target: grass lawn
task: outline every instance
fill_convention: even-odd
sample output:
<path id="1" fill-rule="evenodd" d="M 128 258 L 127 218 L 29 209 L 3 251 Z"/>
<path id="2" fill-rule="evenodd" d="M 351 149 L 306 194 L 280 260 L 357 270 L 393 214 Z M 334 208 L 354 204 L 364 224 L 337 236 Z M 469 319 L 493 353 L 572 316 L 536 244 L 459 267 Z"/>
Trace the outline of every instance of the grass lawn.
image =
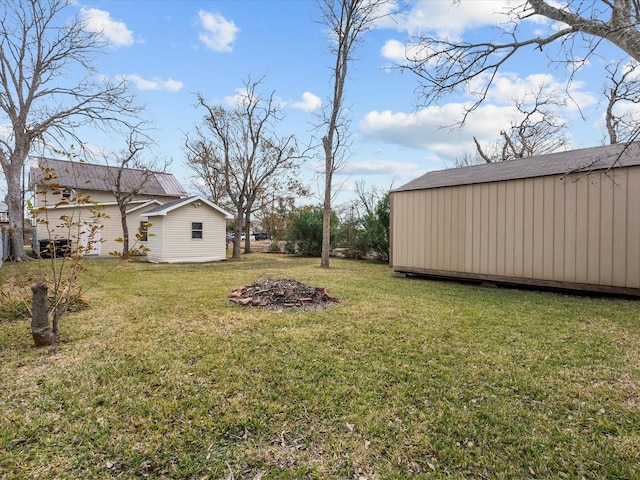
<path id="1" fill-rule="evenodd" d="M 0 320 L 0 479 L 42 478 L 381 479 L 429 478 L 492 479 L 535 478 L 640 479 L 640 301 L 500 289 L 395 277 L 386 265 L 332 258 L 330 270 L 320 269 L 318 259 L 252 253 L 242 260 L 203 265 L 121 264 L 85 294 L 91 308 L 65 316 L 62 323 L 63 343 L 54 348 L 34 349 L 27 320 Z M 231 304 L 227 297 L 235 287 L 250 284 L 265 274 L 325 287 L 342 302 L 322 310 L 276 312 Z M 91 260 L 88 275 L 98 278 L 115 260 Z M 14 264 L 0 268 L 0 279 L 16 272 Z"/>

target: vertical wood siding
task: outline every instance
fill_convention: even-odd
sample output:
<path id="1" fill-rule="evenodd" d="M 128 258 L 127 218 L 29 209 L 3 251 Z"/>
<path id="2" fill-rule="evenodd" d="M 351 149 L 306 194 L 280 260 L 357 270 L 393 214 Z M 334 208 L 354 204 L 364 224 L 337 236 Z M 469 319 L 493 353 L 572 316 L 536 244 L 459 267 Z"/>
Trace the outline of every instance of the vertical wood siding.
<path id="1" fill-rule="evenodd" d="M 526 283 L 540 282 L 597 285 L 635 289 L 640 288 L 640 174 L 640 167 L 635 166 L 603 172 L 542 177 L 460 186 L 392 192 L 391 261 L 394 270 L 481 278 L 518 279 Z"/>

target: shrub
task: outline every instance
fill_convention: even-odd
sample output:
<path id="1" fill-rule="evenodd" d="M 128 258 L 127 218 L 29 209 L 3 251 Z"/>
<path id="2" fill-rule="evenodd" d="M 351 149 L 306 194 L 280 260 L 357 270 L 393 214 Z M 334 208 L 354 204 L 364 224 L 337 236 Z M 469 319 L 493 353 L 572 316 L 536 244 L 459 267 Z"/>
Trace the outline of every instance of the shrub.
<path id="1" fill-rule="evenodd" d="M 367 215 L 362 219 L 363 230 L 358 241 L 359 248 L 366 248 L 372 253 L 374 257 L 385 262 L 389 260 L 389 241 L 390 219 L 390 197 L 388 192 L 378 203 L 374 212 Z"/>
<path id="2" fill-rule="evenodd" d="M 288 241 L 294 248 L 296 252 L 306 256 L 320 257 L 322 250 L 323 218 L 323 209 L 319 207 L 312 207 L 301 209 L 294 213 L 292 220 L 293 224 L 289 232 Z M 331 243 L 333 246 L 334 234 L 339 224 L 339 219 L 332 211 L 331 222 Z"/>

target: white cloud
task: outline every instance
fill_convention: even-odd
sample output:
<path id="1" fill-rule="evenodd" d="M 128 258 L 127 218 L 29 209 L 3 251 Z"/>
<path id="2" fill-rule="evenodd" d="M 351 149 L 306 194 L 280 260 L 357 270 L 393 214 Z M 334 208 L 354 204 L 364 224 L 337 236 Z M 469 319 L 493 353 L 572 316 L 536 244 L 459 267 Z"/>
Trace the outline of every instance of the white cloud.
<path id="1" fill-rule="evenodd" d="M 391 61 L 395 64 L 406 64 L 408 59 L 418 60 L 419 59 L 424 58 L 433 51 L 429 45 L 410 44 L 406 44 L 394 39 L 386 41 L 380 51 L 382 57 Z"/>
<path id="2" fill-rule="evenodd" d="M 224 97 L 223 101 L 228 105 L 235 108 L 244 105 L 247 100 L 247 94 L 246 89 L 242 88 L 236 88 L 236 94 Z"/>
<path id="3" fill-rule="evenodd" d="M 395 28 L 413 34 L 424 32 L 433 32 L 441 38 L 447 37 L 451 40 L 458 37 L 466 30 L 482 26 L 495 25 L 507 20 L 508 16 L 499 14 L 505 14 L 511 9 L 524 3 L 520 0 L 462 0 L 458 3 L 450 0 L 416 0 L 411 10 L 401 17 L 396 19 Z M 395 26 L 390 20 L 385 26 L 391 28 Z"/>
<path id="4" fill-rule="evenodd" d="M 223 102 L 227 105 L 233 108 L 241 107 L 247 105 L 250 99 L 254 101 L 261 99 L 257 94 L 250 94 L 247 89 L 247 87 L 240 87 L 235 90 L 236 94 L 223 97 Z M 292 105 L 293 108 L 299 108 L 308 107 L 313 105 L 313 98 L 318 98 L 307 92 L 303 96 L 303 101 Z M 287 102 L 278 97 L 274 98 L 274 103 L 279 108 L 283 108 L 287 106 Z"/>
<path id="5" fill-rule="evenodd" d="M 400 64 L 405 63 L 406 59 L 406 48 L 405 44 L 397 40 L 391 39 L 386 42 L 381 49 L 381 53 L 384 58 L 391 60 L 395 63 Z"/>
<path id="6" fill-rule="evenodd" d="M 571 100 L 567 96 L 564 83 L 558 81 L 550 74 L 538 74 L 521 77 L 512 73 L 505 73 L 497 76 L 484 102 L 467 116 L 463 128 L 451 128 L 462 120 L 465 112 L 471 106 L 470 102 L 453 102 L 439 106 L 431 106 L 411 113 L 386 111 L 371 111 L 360 121 L 360 128 L 363 135 L 368 141 L 381 142 L 434 153 L 444 162 L 450 165 L 464 153 L 476 151 L 472 140 L 475 136 L 482 144 L 495 142 L 498 138 L 501 130 L 509 127 L 513 121 L 517 121 L 523 116 L 514 105 L 514 100 L 533 102 L 533 92 L 537 92 L 541 85 L 545 85 L 546 93 L 557 95 L 560 99 L 567 98 L 566 104 L 555 109 L 560 120 L 569 123 L 576 120 L 576 115 L 581 113 L 577 106 L 583 108 L 597 104 L 597 97 L 584 89 L 586 85 L 575 80 L 571 86 Z"/>
<path id="7" fill-rule="evenodd" d="M 145 79 L 136 74 L 127 74 L 115 77 L 119 80 L 126 80 L 132 82 L 139 90 L 146 91 L 163 91 L 176 92 L 182 89 L 183 85 L 183 82 L 171 79 L 167 79 L 165 80 L 155 77 L 150 80 Z"/>
<path id="8" fill-rule="evenodd" d="M 513 105 L 515 99 L 521 102 L 534 100 L 534 94 L 544 87 L 542 97 L 554 97 L 560 100 L 565 98 L 565 103 L 562 108 L 565 113 L 573 113 L 597 103 L 598 99 L 593 93 L 584 91 L 585 83 L 581 81 L 575 80 L 570 84 L 568 92 L 566 83 L 557 79 L 550 73 L 534 74 L 522 77 L 517 74 L 508 72 L 502 72 L 497 74 L 487 94 L 486 101 L 501 105 Z M 479 91 L 486 78 L 479 76 L 472 80 L 469 87 L 470 91 Z"/>
<path id="9" fill-rule="evenodd" d="M 130 46 L 134 44 L 133 32 L 127 28 L 125 23 L 113 20 L 110 16 L 109 12 L 93 8 L 88 9 L 82 8 L 80 11 L 80 15 L 84 21 L 88 30 L 94 32 L 101 34 L 109 43 L 115 47 Z"/>
<path id="10" fill-rule="evenodd" d="M 474 150 L 473 136 L 481 142 L 494 142 L 498 139 L 500 131 L 510 126 L 513 121 L 517 121 L 523 116 L 514 105 L 514 100 L 530 102 L 534 99 L 532 93 L 537 92 L 541 85 L 545 85 L 546 93 L 557 95 L 560 99 L 567 98 L 566 105 L 556 108 L 556 114 L 567 123 L 579 112 L 578 105 L 582 108 L 595 104 L 597 97 L 583 90 L 584 84 L 577 81 L 573 82 L 570 93 L 572 101 L 566 96 L 565 85 L 550 74 L 537 74 L 523 77 L 507 72 L 497 76 L 483 103 L 467 116 L 463 129 L 450 127 L 459 124 L 471 103 L 458 101 L 438 106 L 432 106 L 411 113 L 386 111 L 372 111 L 365 116 L 360 123 L 361 132 L 368 140 L 397 145 L 413 149 L 432 151 L 449 160 L 457 158 L 462 152 Z"/>
<path id="11" fill-rule="evenodd" d="M 235 40 L 240 29 L 236 26 L 234 22 L 226 19 L 221 15 L 217 13 L 206 12 L 201 10 L 198 14 L 199 15 L 200 25 L 204 28 L 204 32 L 200 33 L 199 38 L 207 48 L 219 52 L 230 52 L 232 49 L 232 45 Z"/>
<path id="12" fill-rule="evenodd" d="M 376 141 L 403 146 L 407 148 L 432 152 L 436 154 L 441 162 L 451 164 L 465 152 L 473 150 L 473 136 L 480 141 L 495 141 L 500 131 L 517 112 L 514 106 L 483 105 L 470 115 L 463 129 L 446 127 L 460 120 L 468 104 L 451 103 L 441 107 L 433 106 L 411 113 L 385 111 L 381 112 L 375 111 L 369 112 L 360 123 L 361 132 L 370 141 Z"/>
<path id="13" fill-rule="evenodd" d="M 351 175 L 366 176 L 373 175 L 396 176 L 401 172 L 415 172 L 421 169 L 420 165 L 414 162 L 400 162 L 389 160 L 368 160 L 364 161 L 349 163 L 337 173 L 340 175 Z M 407 176 L 412 177 L 415 173 L 411 173 Z"/>
<path id="14" fill-rule="evenodd" d="M 291 108 L 300 109 L 306 111 L 312 111 L 320 107 L 322 103 L 321 99 L 317 96 L 310 92 L 304 92 L 302 96 L 302 101 L 291 104 Z"/>

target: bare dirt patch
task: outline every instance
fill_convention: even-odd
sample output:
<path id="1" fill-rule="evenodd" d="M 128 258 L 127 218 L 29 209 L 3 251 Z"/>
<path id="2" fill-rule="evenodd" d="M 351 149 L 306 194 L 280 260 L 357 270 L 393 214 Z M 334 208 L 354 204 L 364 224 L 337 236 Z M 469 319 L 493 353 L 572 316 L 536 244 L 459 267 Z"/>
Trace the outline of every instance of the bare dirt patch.
<path id="1" fill-rule="evenodd" d="M 249 286 L 243 286 L 236 289 L 230 295 L 230 301 L 239 305 L 248 306 L 264 307 L 272 310 L 281 311 L 288 308 L 297 307 L 301 309 L 314 309 L 323 308 L 332 303 L 339 303 L 338 299 L 329 293 L 326 288 L 309 286 L 292 279 L 284 278 L 277 279 L 265 277 L 258 280 Z"/>

